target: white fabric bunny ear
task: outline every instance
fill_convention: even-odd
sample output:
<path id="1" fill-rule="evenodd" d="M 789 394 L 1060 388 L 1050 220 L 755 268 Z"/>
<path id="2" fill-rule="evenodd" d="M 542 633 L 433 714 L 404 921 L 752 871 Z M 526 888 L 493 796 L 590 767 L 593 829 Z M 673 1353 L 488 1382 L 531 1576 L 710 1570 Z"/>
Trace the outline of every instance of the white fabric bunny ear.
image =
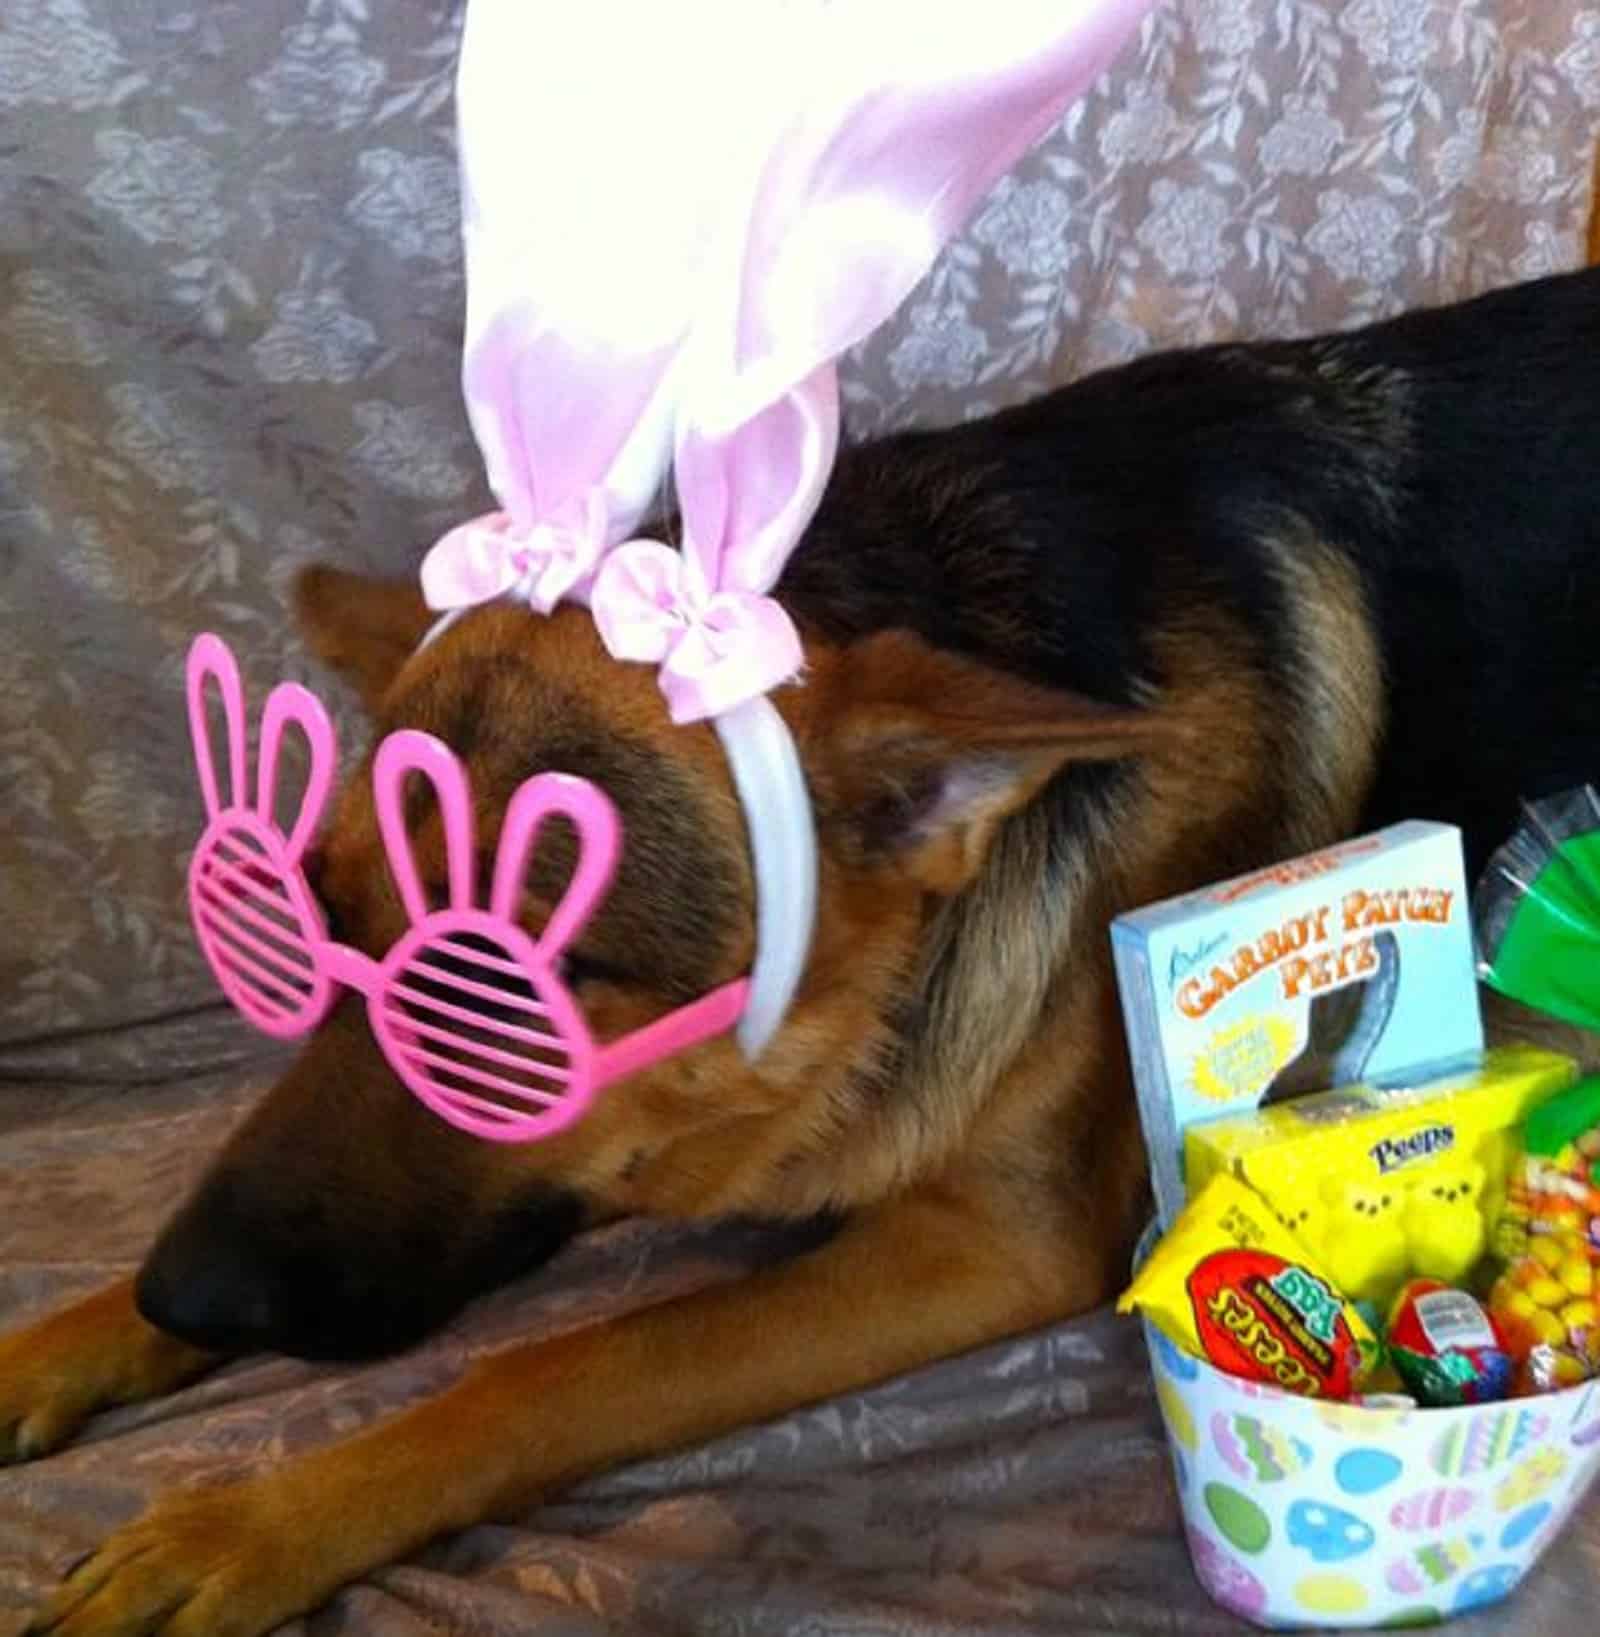
<path id="1" fill-rule="evenodd" d="M 468 301 L 464 378 L 468 408 L 502 512 L 451 532 L 424 564 L 424 591 L 435 608 L 458 608 L 515 590 L 543 612 L 567 595 L 586 597 L 603 553 L 632 530 L 658 493 L 673 453 L 687 548 L 681 560 L 656 543 L 632 547 L 602 579 L 593 600 L 601 633 L 617 656 L 656 662 L 675 719 L 713 717 L 798 670 L 800 647 L 786 616 L 763 602 L 815 508 L 837 451 L 838 405 L 831 363 L 893 313 L 980 196 L 1103 68 L 1151 6 L 1151 0 L 992 0 L 991 5 L 930 8 L 907 0 L 583 0 L 469 0 L 458 79 Z"/>
<path id="2" fill-rule="evenodd" d="M 995 0 L 991 5 L 935 8 L 888 0 L 816 1 L 785 9 L 808 19 L 785 44 L 786 61 L 772 65 L 776 126 L 743 182 L 746 196 L 725 199 L 730 228 L 721 246 L 720 280 L 700 309 L 696 372 L 688 386 L 694 418 L 713 436 L 743 425 L 818 367 L 865 338 L 896 310 L 980 198 L 1040 138 L 1109 62 L 1150 8 L 1150 0 Z"/>
<path id="3" fill-rule="evenodd" d="M 1149 0 L 1011 0 L 933 13 L 881 0 L 842 4 L 777 5 L 782 26 L 749 61 L 721 65 L 764 86 L 754 125 L 720 159 L 724 176 L 697 301 L 678 365 L 675 476 L 685 538 L 682 562 L 657 543 L 634 542 L 611 554 L 596 583 L 591 604 L 613 654 L 656 663 L 675 720 L 717 716 L 799 671 L 799 636 L 768 593 L 819 502 L 837 447 L 838 409 L 833 360 L 891 316 L 983 193 L 1048 127 L 1107 62 L 1149 7 Z"/>
<path id="4" fill-rule="evenodd" d="M 740 1039 L 753 1056 L 781 1021 L 805 963 L 815 900 L 814 837 L 796 751 L 766 693 L 801 670 L 801 642 L 789 616 L 769 594 L 819 502 L 837 452 L 839 413 L 834 360 L 893 313 L 983 193 L 1107 64 L 1154 0 L 998 0 L 963 6 L 888 0 L 468 0 L 458 84 L 468 298 L 464 378 L 468 408 L 502 512 L 455 529 L 431 550 L 422 571 L 429 604 L 451 612 L 509 593 L 546 612 L 565 597 L 588 601 L 611 654 L 655 665 L 674 720 L 715 722 L 748 816 L 758 887 L 758 951 Z M 673 466 L 684 545 L 629 539 Z"/>
<path id="5" fill-rule="evenodd" d="M 670 77 L 687 35 L 733 5 L 723 0 L 664 6 L 619 0 L 469 0 L 456 79 L 467 305 L 462 378 L 467 409 L 501 511 L 453 530 L 429 554 L 422 571 L 424 594 L 435 609 L 456 610 L 515 591 L 541 612 L 585 589 L 604 547 L 627 534 L 659 494 L 671 459 L 676 412 L 668 384 L 698 301 L 700 273 L 722 175 L 717 149 L 728 141 L 717 103 L 674 91 Z"/>

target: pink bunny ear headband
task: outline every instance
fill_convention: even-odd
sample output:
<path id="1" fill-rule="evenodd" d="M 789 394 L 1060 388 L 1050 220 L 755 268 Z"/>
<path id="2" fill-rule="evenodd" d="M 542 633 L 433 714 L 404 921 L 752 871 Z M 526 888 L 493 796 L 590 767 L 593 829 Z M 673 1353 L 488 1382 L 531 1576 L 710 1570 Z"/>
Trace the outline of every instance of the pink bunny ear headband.
<path id="1" fill-rule="evenodd" d="M 488 912 L 472 908 L 471 882 L 453 879 L 449 927 L 424 914 L 395 801 L 396 767 L 432 778 L 452 837 L 466 776 L 449 751 L 417 734 L 396 734 L 379 749 L 374 771 L 390 862 L 417 925 L 378 966 L 323 939 L 297 865 L 322 797 L 316 783 L 290 837 L 271 828 L 269 787 L 283 722 L 299 721 L 317 754 L 322 732 L 303 691 L 274 693 L 263 722 L 261 784 L 254 816 L 239 805 L 243 762 L 235 762 L 234 803 L 223 807 L 204 756 L 200 772 L 212 819 L 190 880 L 197 927 L 225 990 L 263 1028 L 298 1033 L 340 980 L 367 992 L 374 1031 L 401 1080 L 446 1118 L 480 1135 L 523 1140 L 566 1125 L 603 1083 L 735 1025 L 746 1057 L 757 1057 L 787 1014 L 809 954 L 817 885 L 814 828 L 797 750 L 768 693 L 802 671 L 799 633 L 771 592 L 820 499 L 836 453 L 840 420 L 834 361 L 895 311 L 975 202 L 1106 65 L 1153 0 L 998 0 L 992 7 L 927 9 L 883 0 L 584 1 L 468 0 L 457 81 L 467 286 L 463 381 L 469 415 L 501 510 L 451 530 L 426 555 L 421 584 L 442 628 L 474 605 L 509 596 L 544 614 L 564 600 L 586 603 L 612 656 L 655 665 L 673 721 L 715 726 L 746 814 L 756 878 L 758 945 L 749 980 L 716 992 L 627 1042 L 595 1048 L 559 975 L 559 949 L 581 929 L 609 877 L 620 829 L 608 798 L 584 782 L 540 774 L 513 799 Z M 460 1040 L 400 993 L 414 957 L 433 967 L 428 994 L 479 945 L 489 945 L 549 1040 L 502 1039 L 491 1070 L 461 1056 Z M 266 873 L 298 927 L 306 989 L 276 1012 L 261 975 L 243 976 L 238 946 L 254 870 Z M 576 823 L 583 853 L 568 897 L 536 943 L 509 919 L 532 829 L 552 809 Z M 682 547 L 632 536 L 670 473 L 675 481 Z M 190 708 L 204 675 L 226 675 L 215 650 L 197 650 Z M 220 837 L 248 838 L 264 863 L 228 856 Z"/>

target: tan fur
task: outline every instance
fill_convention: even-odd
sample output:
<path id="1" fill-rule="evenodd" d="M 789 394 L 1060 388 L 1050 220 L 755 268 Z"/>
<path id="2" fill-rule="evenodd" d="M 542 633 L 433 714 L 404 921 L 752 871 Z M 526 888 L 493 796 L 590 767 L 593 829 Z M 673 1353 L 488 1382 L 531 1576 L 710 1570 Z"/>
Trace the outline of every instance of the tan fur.
<path id="1" fill-rule="evenodd" d="M 1296 775 L 1310 785 L 1316 804 L 1291 828 L 1290 837 L 1299 850 L 1310 850 L 1331 832 L 1346 830 L 1357 818 L 1361 793 L 1369 787 L 1383 728 L 1382 661 L 1364 593 L 1350 561 L 1329 545 L 1300 537 L 1289 543 L 1286 523 L 1264 541 L 1282 581 L 1296 631 L 1295 650 L 1303 656 L 1298 709 L 1288 714 L 1305 739 L 1290 750 Z"/>
<path id="2" fill-rule="evenodd" d="M 0 1464 L 41 1456 L 71 1437 L 91 1414 L 109 1405 L 137 1402 L 166 1393 L 216 1363 L 214 1356 L 161 1333 L 138 1316 L 133 1302 L 133 1281 L 129 1279 L 99 1292 L 26 1330 L 0 1339 Z"/>

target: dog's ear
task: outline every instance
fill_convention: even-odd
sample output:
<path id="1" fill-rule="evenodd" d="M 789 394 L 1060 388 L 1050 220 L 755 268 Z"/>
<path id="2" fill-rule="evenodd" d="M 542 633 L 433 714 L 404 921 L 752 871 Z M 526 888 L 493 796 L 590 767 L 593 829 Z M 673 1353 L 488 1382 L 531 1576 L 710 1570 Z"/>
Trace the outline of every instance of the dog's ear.
<path id="1" fill-rule="evenodd" d="M 1026 805 L 1068 762 L 1117 760 L 1139 755 L 1163 737 L 1167 727 L 1155 712 L 1100 704 L 1074 694 L 1034 684 L 973 660 L 930 646 L 909 632 L 878 634 L 844 651 L 827 670 L 807 761 L 815 781 L 824 836 L 831 850 L 850 867 L 908 875 L 933 893 L 954 893 L 976 876 L 1000 821 Z"/>
<path id="2" fill-rule="evenodd" d="M 294 582 L 293 599 L 297 623 L 308 646 L 316 657 L 352 685 L 369 710 L 374 708 L 433 620 L 414 581 L 377 579 L 319 564 L 303 569 Z"/>

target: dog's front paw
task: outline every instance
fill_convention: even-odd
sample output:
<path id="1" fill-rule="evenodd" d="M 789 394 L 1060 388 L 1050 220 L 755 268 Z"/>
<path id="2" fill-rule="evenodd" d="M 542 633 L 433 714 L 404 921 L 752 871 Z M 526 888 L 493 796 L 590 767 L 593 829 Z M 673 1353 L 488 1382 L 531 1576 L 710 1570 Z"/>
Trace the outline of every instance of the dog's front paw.
<path id="1" fill-rule="evenodd" d="M 98 1362 L 88 1356 L 76 1361 L 49 1345 L 49 1337 L 39 1332 L 26 1330 L 0 1339 L 0 1465 L 43 1457 L 67 1441 L 105 1398 Z"/>
<path id="2" fill-rule="evenodd" d="M 123 1281 L 20 1331 L 0 1336 L 0 1464 L 42 1457 L 66 1442 L 93 1413 L 108 1406 L 151 1398 L 201 1373 L 214 1360 L 206 1354 L 152 1328 L 136 1312 L 131 1281 Z"/>
<path id="3" fill-rule="evenodd" d="M 337 1587 L 316 1581 L 317 1543 L 304 1538 L 273 1499 L 269 1481 L 260 1480 L 179 1494 L 159 1499 L 145 1514 L 112 1534 L 96 1552 L 78 1566 L 34 1616 L 26 1633 L 67 1637 L 257 1637 L 321 1602 Z"/>

